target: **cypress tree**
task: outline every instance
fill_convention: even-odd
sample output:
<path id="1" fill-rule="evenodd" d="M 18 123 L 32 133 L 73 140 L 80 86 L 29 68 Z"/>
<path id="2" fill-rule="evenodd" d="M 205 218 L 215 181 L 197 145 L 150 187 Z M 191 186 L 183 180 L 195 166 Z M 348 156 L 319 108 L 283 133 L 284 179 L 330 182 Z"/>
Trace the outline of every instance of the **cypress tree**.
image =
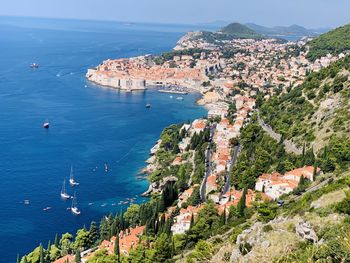
<path id="1" fill-rule="evenodd" d="M 192 212 L 190 223 L 190 229 L 193 227 L 194 223 L 194 216 Z"/>
<path id="2" fill-rule="evenodd" d="M 114 250 L 115 256 L 116 254 L 118 258 L 118 262 L 120 262 L 120 256 L 119 241 L 119 234 L 117 235 L 116 236 L 114 247 Z"/>
<path id="3" fill-rule="evenodd" d="M 40 251 L 39 249 L 40 253 L 40 260 L 39 258 L 40 262 L 40 263 L 44 263 L 45 262 L 44 259 L 44 253 L 42 244 L 40 242 Z"/>
<path id="4" fill-rule="evenodd" d="M 240 217 L 244 217 L 244 211 L 246 207 L 246 200 L 247 188 L 244 188 L 241 199 L 240 200 L 237 206 L 238 213 Z"/>
<path id="5" fill-rule="evenodd" d="M 23 263 L 28 263 L 27 258 L 28 257 L 24 256 L 23 261 Z"/>
<path id="6" fill-rule="evenodd" d="M 49 239 L 47 249 L 48 253 L 51 249 L 51 241 Z"/>
<path id="7" fill-rule="evenodd" d="M 224 225 L 226 224 L 226 207 L 225 205 L 223 212 L 221 216 L 221 224 Z"/>
<path id="8" fill-rule="evenodd" d="M 17 254 L 17 258 L 16 263 L 20 263 L 20 259 L 19 254 Z"/>
<path id="9" fill-rule="evenodd" d="M 75 262 L 77 263 L 81 263 L 81 257 L 79 249 L 77 249 L 75 255 Z"/>
<path id="10" fill-rule="evenodd" d="M 90 244 L 93 245 L 96 243 L 99 237 L 97 226 L 96 222 L 94 221 L 92 221 L 90 225 L 89 234 Z"/>
<path id="11" fill-rule="evenodd" d="M 59 248 L 59 244 L 58 235 L 57 232 L 55 236 L 54 245 L 58 248 Z"/>

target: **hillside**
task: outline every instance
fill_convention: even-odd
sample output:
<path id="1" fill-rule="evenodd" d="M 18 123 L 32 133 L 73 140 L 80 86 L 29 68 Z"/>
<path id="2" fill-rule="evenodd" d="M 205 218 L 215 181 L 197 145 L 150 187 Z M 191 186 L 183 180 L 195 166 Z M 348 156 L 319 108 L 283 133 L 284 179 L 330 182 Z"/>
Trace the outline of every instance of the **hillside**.
<path id="1" fill-rule="evenodd" d="M 335 140 L 342 140 L 341 138 L 349 136 L 350 132 L 350 104 L 349 100 L 350 96 L 350 55 L 344 58 L 319 71 L 309 74 L 303 84 L 293 89 L 287 88 L 286 92 L 274 97 L 267 102 L 263 104 L 260 110 L 263 119 L 276 131 L 281 134 L 287 139 L 291 139 L 301 147 L 305 144 L 318 152 L 331 141 L 333 146 Z"/>
<path id="2" fill-rule="evenodd" d="M 197 244 L 194 250 L 185 253 L 185 259 L 178 258 L 177 262 L 287 262 L 348 262 L 350 250 L 349 236 L 350 226 L 349 188 L 350 184 L 349 171 L 336 177 L 331 174 L 325 175 L 315 182 L 315 186 L 301 196 L 291 195 L 285 198 L 285 203 L 282 207 L 256 205 L 254 215 L 246 222 L 232 226 L 224 232 L 214 235 L 209 239 Z"/>
<path id="3" fill-rule="evenodd" d="M 239 39 L 260 39 L 265 37 L 244 25 L 237 23 L 232 23 L 228 25 L 215 32 L 206 31 L 192 32 L 187 33 L 183 38 L 179 40 L 180 44 L 183 41 L 202 39 L 209 43 L 215 43 L 226 40 Z"/>
<path id="4" fill-rule="evenodd" d="M 350 51 L 350 24 L 343 26 L 324 34 L 313 40 L 308 43 L 309 49 L 307 56 L 308 59 L 312 61 L 317 60 L 315 59 L 328 55 L 326 54 L 331 54 L 336 55 L 346 51 Z"/>

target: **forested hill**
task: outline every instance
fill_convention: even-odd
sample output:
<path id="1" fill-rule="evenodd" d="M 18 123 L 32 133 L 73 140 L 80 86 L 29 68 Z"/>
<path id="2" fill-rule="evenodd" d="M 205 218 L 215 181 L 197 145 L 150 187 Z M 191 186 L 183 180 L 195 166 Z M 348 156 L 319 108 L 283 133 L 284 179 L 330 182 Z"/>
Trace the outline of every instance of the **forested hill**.
<path id="1" fill-rule="evenodd" d="M 189 38 L 193 40 L 198 39 L 202 39 L 209 43 L 215 43 L 218 41 L 237 39 L 260 39 L 265 37 L 251 29 L 246 26 L 239 23 L 232 23 L 222 28 L 222 29 L 216 32 L 202 31 Z"/>
<path id="2" fill-rule="evenodd" d="M 350 24 L 346 25 L 338 28 L 321 35 L 308 43 L 309 51 L 307 57 L 309 60 L 313 61 L 328 54 L 337 55 L 345 51 L 350 51 Z"/>
<path id="3" fill-rule="evenodd" d="M 264 36 L 258 33 L 246 26 L 239 23 L 232 23 L 228 25 L 219 30 L 219 33 L 222 34 L 229 36 L 233 38 L 261 38 Z"/>
<path id="4" fill-rule="evenodd" d="M 344 58 L 317 72 L 313 72 L 309 74 L 303 84 L 293 89 L 287 87 L 287 91 L 271 98 L 270 100 L 262 104 L 260 108 L 261 117 L 276 131 L 284 136 L 284 138 L 292 140 L 300 147 L 306 146 L 313 149 L 316 154 L 320 154 L 326 150 L 339 149 L 346 147 L 350 147 L 350 63 L 350 54 Z M 341 165 L 338 161 L 350 162 L 350 148 L 348 151 L 332 157 L 331 166 Z"/>

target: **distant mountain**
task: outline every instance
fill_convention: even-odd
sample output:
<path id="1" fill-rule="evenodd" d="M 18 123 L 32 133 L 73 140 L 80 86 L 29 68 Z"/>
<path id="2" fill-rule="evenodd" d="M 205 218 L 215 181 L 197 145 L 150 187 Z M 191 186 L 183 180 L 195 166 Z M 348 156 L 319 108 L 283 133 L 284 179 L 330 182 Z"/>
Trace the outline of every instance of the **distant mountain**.
<path id="1" fill-rule="evenodd" d="M 350 24 L 337 28 L 319 36 L 308 43 L 309 49 L 307 56 L 307 58 L 313 61 L 328 54 L 336 55 L 346 51 L 350 51 Z"/>
<path id="2" fill-rule="evenodd" d="M 214 43 L 214 42 L 227 40 L 238 39 L 246 39 L 250 38 L 251 39 L 255 39 L 264 38 L 264 36 L 258 33 L 251 29 L 246 26 L 239 23 L 232 23 L 228 25 L 215 32 L 205 31 L 196 32 L 195 34 L 191 33 L 190 35 L 188 34 L 183 38 L 186 39 L 197 39 L 201 38 L 210 43 Z"/>
<path id="3" fill-rule="evenodd" d="M 258 33 L 271 37 L 295 36 L 297 37 L 310 36 L 317 36 L 320 34 L 327 32 L 329 29 L 324 28 L 314 29 L 307 29 L 299 25 L 283 26 L 267 27 L 259 25 L 252 23 L 247 23 L 246 26 L 255 31 Z"/>
<path id="4" fill-rule="evenodd" d="M 235 38 L 262 38 L 263 36 L 246 26 L 242 24 L 238 23 L 232 23 L 228 25 L 219 30 L 218 33 L 224 34 L 229 36 L 233 36 Z"/>

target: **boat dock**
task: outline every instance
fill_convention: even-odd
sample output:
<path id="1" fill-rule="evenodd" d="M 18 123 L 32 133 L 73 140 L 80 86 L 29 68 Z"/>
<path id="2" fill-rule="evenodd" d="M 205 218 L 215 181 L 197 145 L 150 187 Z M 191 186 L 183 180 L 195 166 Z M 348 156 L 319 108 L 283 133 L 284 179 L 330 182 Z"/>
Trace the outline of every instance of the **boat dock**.
<path id="1" fill-rule="evenodd" d="M 160 90 L 159 88 L 158 92 L 165 93 L 177 94 L 186 95 L 188 94 L 188 91 L 186 87 L 171 85 L 169 86 L 163 86 Z"/>

